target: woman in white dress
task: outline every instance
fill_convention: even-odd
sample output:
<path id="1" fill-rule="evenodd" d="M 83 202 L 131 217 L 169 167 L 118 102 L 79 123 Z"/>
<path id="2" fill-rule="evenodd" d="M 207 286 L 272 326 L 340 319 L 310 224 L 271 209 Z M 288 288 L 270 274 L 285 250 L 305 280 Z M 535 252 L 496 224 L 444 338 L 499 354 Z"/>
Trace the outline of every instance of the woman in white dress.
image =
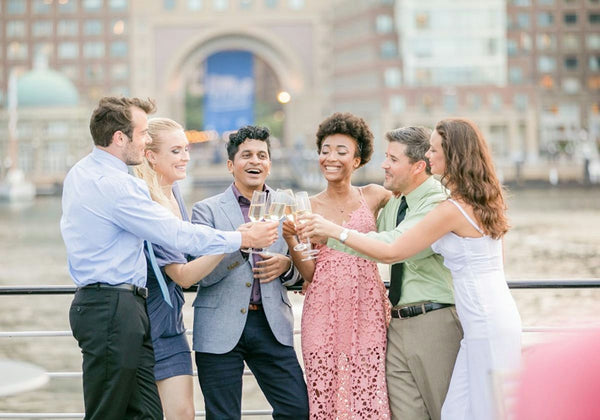
<path id="1" fill-rule="evenodd" d="M 452 272 L 455 294 L 456 308 L 464 330 L 464 336 L 454 369 L 448 393 L 442 409 L 442 418 L 450 420 L 487 420 L 496 418 L 492 389 L 492 374 L 518 368 L 521 354 L 521 323 L 519 313 L 505 281 L 503 267 L 502 238 L 508 229 L 502 188 L 495 174 L 491 157 L 484 139 L 475 124 L 465 119 L 447 119 L 439 122 L 430 139 L 430 149 L 427 154 L 433 174 L 439 175 L 451 193 L 449 199 L 441 203 L 418 224 L 389 244 L 365 236 L 357 232 L 347 230 L 317 215 L 310 215 L 304 219 L 307 223 L 300 227 L 300 233 L 315 239 L 326 237 L 344 240 L 345 244 L 367 256 L 384 263 L 394 263 L 414 255 L 430 246 L 444 257 L 444 263 Z"/>

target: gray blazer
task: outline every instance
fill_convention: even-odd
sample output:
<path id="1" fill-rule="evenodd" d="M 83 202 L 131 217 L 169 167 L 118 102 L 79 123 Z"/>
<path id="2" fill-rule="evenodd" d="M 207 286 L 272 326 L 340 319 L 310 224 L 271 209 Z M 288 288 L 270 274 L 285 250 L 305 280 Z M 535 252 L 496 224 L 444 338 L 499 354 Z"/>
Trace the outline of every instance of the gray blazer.
<path id="1" fill-rule="evenodd" d="M 251 259 L 245 260 L 239 250 L 227 255 L 213 271 L 199 282 L 197 295 L 193 303 L 194 310 L 193 351 L 221 354 L 231 351 L 239 341 L 246 322 L 247 310 L 250 301 L 253 277 Z M 282 345 L 293 346 L 293 315 L 286 287 L 298 281 L 300 277 L 294 267 L 295 272 L 291 280 L 284 284 L 281 279 L 276 279 L 268 283 L 260 284 L 262 302 L 267 319 L 274 336 Z M 240 208 L 231 186 L 225 192 L 196 203 L 192 211 L 192 222 L 205 225 L 225 231 L 232 231 L 245 222 Z M 280 235 L 277 241 L 267 249 L 271 252 L 287 254 L 287 245 L 281 234 L 280 225 Z"/>

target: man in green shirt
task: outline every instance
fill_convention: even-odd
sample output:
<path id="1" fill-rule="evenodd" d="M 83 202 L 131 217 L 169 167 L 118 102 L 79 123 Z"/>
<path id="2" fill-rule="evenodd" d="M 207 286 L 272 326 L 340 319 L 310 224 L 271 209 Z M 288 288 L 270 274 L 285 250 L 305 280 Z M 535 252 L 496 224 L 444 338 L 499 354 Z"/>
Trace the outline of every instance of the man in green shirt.
<path id="1" fill-rule="evenodd" d="M 392 319 L 389 327 L 386 358 L 386 374 L 392 418 L 402 420 L 439 420 L 442 406 L 448 389 L 453 368 L 463 334 L 454 306 L 451 274 L 443 265 L 443 258 L 429 248 L 401 263 L 391 266 L 390 300 L 392 304 Z M 429 147 L 430 130 L 422 127 L 404 127 L 385 133 L 389 142 L 383 167 L 385 171 L 384 186 L 395 194 L 381 212 L 377 221 L 378 232 L 369 232 L 369 236 L 389 243 L 423 219 L 426 214 L 447 197 L 447 191 L 431 174 L 425 154 Z M 340 241 L 329 239 L 328 247 L 357 255 L 356 251 L 344 246 Z M 346 240 L 343 232 L 339 240 Z"/>

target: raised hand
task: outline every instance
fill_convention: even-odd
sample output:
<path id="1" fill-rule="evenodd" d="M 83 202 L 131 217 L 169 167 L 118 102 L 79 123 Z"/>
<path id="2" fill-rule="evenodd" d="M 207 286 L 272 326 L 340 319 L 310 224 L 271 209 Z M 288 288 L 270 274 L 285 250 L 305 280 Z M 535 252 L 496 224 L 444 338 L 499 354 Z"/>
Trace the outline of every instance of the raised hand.
<path id="1" fill-rule="evenodd" d="M 301 223 L 297 226 L 298 233 L 301 238 L 310 237 L 311 241 L 316 243 L 319 242 L 326 242 L 329 237 L 337 238 L 343 229 L 343 228 L 318 214 L 311 214 L 300 217 L 303 223 Z"/>
<path id="2" fill-rule="evenodd" d="M 242 243 L 241 248 L 267 248 L 277 240 L 278 236 L 278 230 L 279 222 L 257 222 L 255 223 L 240 225 L 238 228 L 242 235 Z"/>

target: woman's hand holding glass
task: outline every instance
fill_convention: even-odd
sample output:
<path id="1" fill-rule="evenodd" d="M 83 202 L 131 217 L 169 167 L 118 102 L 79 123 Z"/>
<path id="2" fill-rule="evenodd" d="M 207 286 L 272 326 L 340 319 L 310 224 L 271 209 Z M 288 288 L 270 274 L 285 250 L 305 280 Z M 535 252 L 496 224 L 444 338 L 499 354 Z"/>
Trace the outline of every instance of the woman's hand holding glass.
<path id="1" fill-rule="evenodd" d="M 302 224 L 304 221 L 303 217 L 312 214 L 312 210 L 308 193 L 304 191 L 296 192 L 296 210 L 294 214 L 294 218 L 296 223 L 296 227 L 298 230 L 298 223 Z M 294 251 L 303 251 L 302 253 L 306 257 L 301 261 L 305 261 L 315 259 L 319 251 L 313 249 L 312 250 L 310 236 L 304 234 L 305 242 L 301 242 L 294 247 Z M 301 226 L 299 231 L 303 231 Z"/>
<path id="2" fill-rule="evenodd" d="M 313 242 L 318 243 L 326 243 L 328 238 L 338 238 L 344 228 L 326 219 L 322 216 L 317 214 L 308 214 L 301 217 L 298 221 L 301 223 L 298 229 L 298 233 L 300 237 L 310 237 Z"/>

